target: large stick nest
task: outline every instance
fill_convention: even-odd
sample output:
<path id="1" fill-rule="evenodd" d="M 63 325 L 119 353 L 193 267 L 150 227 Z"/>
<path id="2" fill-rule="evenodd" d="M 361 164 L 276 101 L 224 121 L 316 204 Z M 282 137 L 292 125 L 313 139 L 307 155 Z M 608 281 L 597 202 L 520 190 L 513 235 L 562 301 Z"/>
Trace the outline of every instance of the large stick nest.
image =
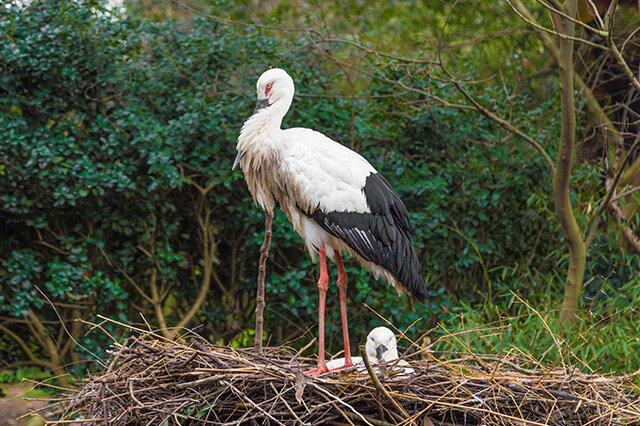
<path id="1" fill-rule="evenodd" d="M 516 350 L 503 357 L 478 354 L 441 354 L 424 350 L 413 344 L 403 358 L 409 360 L 416 372 L 413 376 L 394 373 L 392 366 L 362 373 L 354 370 L 330 373 L 319 378 L 308 377 L 302 372 L 313 367 L 313 360 L 300 358 L 293 350 L 281 347 L 265 348 L 260 356 L 251 350 L 212 345 L 197 335 L 188 334 L 175 340 L 169 340 L 154 332 L 131 328 L 131 336 L 121 343 L 116 343 L 106 369 L 81 381 L 77 390 L 57 402 L 58 416 L 66 423 L 136 425 L 208 424 L 215 425 L 264 424 L 365 424 L 378 425 L 401 424 L 434 425 L 621 425 L 640 424 L 640 400 L 637 387 L 632 384 L 633 375 L 618 377 L 582 373 L 567 366 L 544 367 Z"/>

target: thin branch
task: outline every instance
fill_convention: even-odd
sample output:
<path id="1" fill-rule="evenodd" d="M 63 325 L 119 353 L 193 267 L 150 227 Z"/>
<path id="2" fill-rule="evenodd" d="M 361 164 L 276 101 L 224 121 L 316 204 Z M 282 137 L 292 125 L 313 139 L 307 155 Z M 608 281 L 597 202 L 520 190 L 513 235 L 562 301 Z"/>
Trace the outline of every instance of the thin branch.
<path id="1" fill-rule="evenodd" d="M 272 231 L 271 229 L 273 216 L 273 212 L 269 210 L 265 210 L 265 233 L 263 245 L 261 246 L 258 272 L 255 315 L 256 315 L 255 326 L 254 348 L 257 353 L 262 353 L 264 315 L 263 314 L 265 304 L 265 288 L 266 262 L 269 255 L 269 248 L 271 241 Z"/>
<path id="2" fill-rule="evenodd" d="M 603 21 L 601 17 L 597 7 L 593 2 L 592 0 L 587 0 L 587 1 L 592 8 L 594 12 L 594 17 L 597 18 L 598 23 L 600 24 L 603 29 L 605 26 Z"/>
<path id="3" fill-rule="evenodd" d="M 454 77 L 444 65 L 441 61 L 440 66 L 450 79 L 450 82 L 454 84 L 460 93 L 481 113 L 508 131 L 517 135 L 528 143 L 542 155 L 553 175 L 555 175 L 555 166 L 553 161 L 544 149 L 540 143 L 523 132 L 479 103 Z"/>
<path id="4" fill-rule="evenodd" d="M 0 331 L 2 331 L 7 335 L 11 337 L 21 348 L 26 355 L 33 364 L 50 369 L 53 369 L 53 363 L 49 362 L 37 358 L 29 348 L 25 341 L 19 336 L 11 330 L 0 323 Z"/>
<path id="5" fill-rule="evenodd" d="M 471 39 L 469 39 L 457 42 L 447 43 L 445 46 L 449 49 L 456 49 L 467 46 L 481 43 L 487 41 L 506 36 L 520 34 L 525 32 L 527 28 L 514 28 L 510 27 L 488 34 Z"/>
<path id="6" fill-rule="evenodd" d="M 617 47 L 613 37 L 612 31 L 614 23 L 614 15 L 611 11 L 610 13 L 609 22 L 609 27 L 607 39 L 609 45 L 612 53 L 614 57 L 618 63 L 622 68 L 625 74 L 629 79 L 631 84 L 640 94 L 640 82 L 629 67 L 626 61 Z M 617 0 L 613 0 L 610 7 L 610 11 L 614 9 L 616 4 L 617 4 Z"/>
<path id="7" fill-rule="evenodd" d="M 511 3 L 515 0 L 506 0 L 511 7 L 520 17 L 525 22 L 539 31 L 545 32 L 561 39 L 565 40 L 569 40 L 582 43 L 590 46 L 605 50 L 609 50 L 605 46 L 577 37 L 564 34 L 548 28 L 541 25 L 526 16 L 517 8 Z"/>
<path id="8" fill-rule="evenodd" d="M 603 35 L 603 31 L 597 29 L 591 26 L 579 19 L 572 17 L 559 9 L 554 7 L 546 2 L 542 0 L 535 0 L 540 4 L 546 8 L 551 12 L 561 16 L 566 19 L 574 23 L 583 27 L 589 31 Z"/>
<path id="9" fill-rule="evenodd" d="M 618 203 L 613 202 L 609 205 L 612 211 L 618 222 L 622 222 L 622 232 L 626 239 L 633 248 L 640 254 L 640 238 L 634 234 L 632 229 L 628 225 L 626 222 L 628 221 Z"/>
<path id="10" fill-rule="evenodd" d="M 626 166 L 630 160 L 632 152 L 636 150 L 640 144 L 640 135 L 639 133 L 631 148 L 627 151 L 623 160 L 619 167 L 617 172 L 613 179 L 606 179 L 607 193 L 593 219 L 586 238 L 585 243 L 588 249 L 595 236 L 595 234 L 601 218 L 604 212 L 605 208 L 609 206 L 610 202 L 621 197 L 617 196 L 614 200 L 613 198 L 615 194 L 617 186 L 625 170 Z"/>
<path id="11" fill-rule="evenodd" d="M 154 308 L 155 315 L 159 325 L 161 331 L 166 337 L 171 338 L 171 332 L 168 328 L 162 307 L 164 301 L 160 297 L 157 284 L 158 269 L 154 267 L 151 270 L 151 274 L 149 280 L 149 284 L 151 292 L 152 300 L 152 304 Z"/>
<path id="12" fill-rule="evenodd" d="M 153 298 L 147 295 L 142 289 L 124 269 L 117 266 L 112 263 L 108 255 L 103 248 L 96 244 L 96 246 L 101 254 L 105 259 L 110 267 L 115 271 L 123 275 L 124 277 L 136 290 L 145 300 L 151 304 L 153 304 Z"/>
<path id="13" fill-rule="evenodd" d="M 412 417 L 406 411 L 388 392 L 382 385 L 379 380 L 372 367 L 365 347 L 361 345 L 360 350 L 366 368 L 371 378 L 374 385 L 392 404 L 405 418 L 410 420 L 410 424 L 414 424 Z"/>
<path id="14" fill-rule="evenodd" d="M 190 309 L 185 313 L 171 332 L 173 335 L 177 334 L 177 330 L 186 326 L 195 315 L 205 301 L 210 287 L 216 248 L 216 243 L 214 239 L 213 232 L 210 222 L 210 210 L 206 209 L 205 221 L 201 223 L 203 257 L 204 269 L 204 273 L 199 291 L 195 301 L 191 305 Z M 201 190 L 203 201 L 209 189 Z"/>
<path id="15" fill-rule="evenodd" d="M 616 195 L 611 199 L 611 201 L 615 201 L 621 198 L 623 198 L 633 193 L 640 191 L 640 186 L 637 186 L 629 190 Z"/>

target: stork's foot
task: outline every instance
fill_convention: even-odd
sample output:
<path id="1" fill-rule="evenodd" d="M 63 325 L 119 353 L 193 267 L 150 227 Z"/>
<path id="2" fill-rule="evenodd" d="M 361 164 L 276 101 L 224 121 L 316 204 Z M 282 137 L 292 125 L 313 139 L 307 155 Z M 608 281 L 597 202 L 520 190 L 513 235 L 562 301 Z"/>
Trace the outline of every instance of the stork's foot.
<path id="1" fill-rule="evenodd" d="M 305 373 L 306 374 L 313 377 L 316 377 L 322 374 L 329 372 L 328 368 L 324 363 L 322 366 L 318 366 L 317 368 L 310 370 Z"/>

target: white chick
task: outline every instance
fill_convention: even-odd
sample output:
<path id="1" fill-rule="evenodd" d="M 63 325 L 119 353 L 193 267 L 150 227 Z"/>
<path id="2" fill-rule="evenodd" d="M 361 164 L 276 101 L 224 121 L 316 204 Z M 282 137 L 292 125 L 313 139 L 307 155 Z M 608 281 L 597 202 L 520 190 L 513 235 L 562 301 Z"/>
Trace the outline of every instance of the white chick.
<path id="1" fill-rule="evenodd" d="M 370 362 L 373 365 L 394 361 L 399 358 L 397 350 L 397 342 L 394 333 L 389 329 L 385 327 L 376 327 L 368 334 L 365 349 Z M 388 367 L 394 370 L 399 369 L 404 374 L 412 374 L 415 372 L 406 361 L 400 360 Z M 325 362 L 329 371 L 343 367 L 345 362 L 345 358 L 338 358 Z M 362 357 L 352 357 L 352 361 L 358 372 L 367 372 Z M 376 371 L 380 370 L 376 367 Z"/>

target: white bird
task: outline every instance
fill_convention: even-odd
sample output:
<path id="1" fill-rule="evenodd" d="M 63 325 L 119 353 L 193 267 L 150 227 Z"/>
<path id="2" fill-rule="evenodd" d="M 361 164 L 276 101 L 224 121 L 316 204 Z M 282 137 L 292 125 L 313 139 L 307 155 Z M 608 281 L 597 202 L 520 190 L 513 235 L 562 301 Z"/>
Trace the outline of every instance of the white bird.
<path id="1" fill-rule="evenodd" d="M 398 359 L 397 344 L 396 338 L 393 332 L 387 327 L 376 327 L 368 334 L 365 349 L 370 362 L 373 365 L 396 361 L 389 366 L 393 371 L 398 371 L 404 374 L 412 374 L 415 372 L 405 360 Z M 329 371 L 345 368 L 346 358 L 338 358 L 327 361 L 326 365 Z M 351 360 L 357 371 L 362 372 L 367 371 L 362 357 L 352 357 Z"/>
<path id="2" fill-rule="evenodd" d="M 294 95 L 293 79 L 282 69 L 274 68 L 263 73 L 257 83 L 257 106 L 252 116 L 246 120 L 240 132 L 237 145 L 237 155 L 233 167 L 240 165 L 253 198 L 265 210 L 271 212 L 277 203 L 289 219 L 297 233 L 302 236 L 312 260 L 319 259 L 320 275 L 318 283 L 319 295 L 319 336 L 318 367 L 307 374 L 318 375 L 327 371 L 324 354 L 324 314 L 328 279 L 326 258 L 334 259 L 338 269 L 337 285 L 339 292 L 346 366 L 352 365 L 349 346 L 346 306 L 347 279 L 340 253 L 349 253 L 377 277 L 382 276 L 400 292 L 407 289 L 421 301 L 426 299 L 426 291 L 410 235 L 412 227 L 406 208 L 389 183 L 360 155 L 314 130 L 303 128 L 281 129 L 282 120 L 289 109 Z"/>

